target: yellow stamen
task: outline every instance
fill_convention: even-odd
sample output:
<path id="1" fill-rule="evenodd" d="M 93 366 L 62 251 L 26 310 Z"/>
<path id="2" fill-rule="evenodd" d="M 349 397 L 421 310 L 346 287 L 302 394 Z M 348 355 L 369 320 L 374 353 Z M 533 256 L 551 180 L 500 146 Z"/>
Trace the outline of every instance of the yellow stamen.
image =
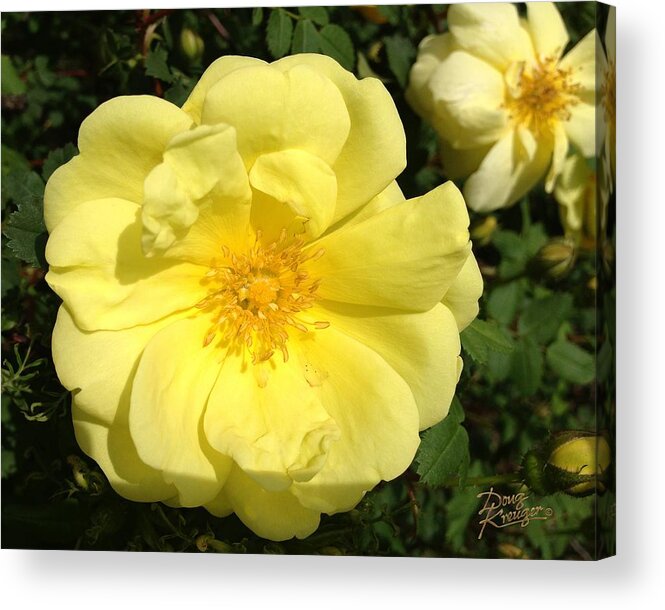
<path id="1" fill-rule="evenodd" d="M 254 364 L 269 360 L 276 351 L 281 351 L 285 363 L 289 356 L 287 346 L 290 327 L 304 333 L 309 331 L 307 325 L 316 329 L 326 329 L 330 324 L 324 321 L 306 322 L 298 318 L 297 314 L 313 306 L 320 280 L 312 277 L 301 267 L 308 262 L 316 260 L 324 254 L 322 248 L 311 253 L 303 251 L 303 240 L 297 240 L 287 243 L 287 233 L 283 230 L 278 240 L 267 246 L 261 245 L 261 233 L 257 232 L 256 241 L 246 254 L 235 253 L 225 246 L 221 248 L 223 259 L 219 264 L 215 263 L 205 275 L 203 281 L 210 284 L 209 295 L 197 304 L 197 308 L 215 313 L 214 322 L 203 340 L 204 347 L 210 344 L 218 334 L 224 342 L 247 348 Z"/>
<path id="2" fill-rule="evenodd" d="M 559 121 L 567 121 L 571 118 L 570 108 L 579 103 L 579 95 L 580 85 L 571 80 L 571 70 L 565 70 L 557 66 L 557 61 L 552 58 L 546 58 L 531 66 L 523 65 L 520 69 L 518 85 L 515 91 L 508 95 L 505 105 L 512 119 L 516 124 L 525 126 L 538 136 L 553 133 L 555 124 Z"/>

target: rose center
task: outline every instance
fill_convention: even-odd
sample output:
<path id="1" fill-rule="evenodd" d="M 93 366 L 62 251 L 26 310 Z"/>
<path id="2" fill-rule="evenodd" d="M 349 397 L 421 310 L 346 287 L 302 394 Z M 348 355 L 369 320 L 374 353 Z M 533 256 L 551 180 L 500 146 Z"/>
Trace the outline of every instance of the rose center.
<path id="1" fill-rule="evenodd" d="M 570 108 L 579 103 L 579 93 L 580 85 L 571 80 L 571 71 L 557 67 L 556 59 L 549 58 L 539 61 L 532 66 L 523 66 L 520 70 L 518 85 L 511 95 L 509 94 L 505 105 L 515 123 L 524 125 L 537 135 L 552 134 L 556 122 L 569 120 L 571 115 Z"/>
<path id="2" fill-rule="evenodd" d="M 306 322 L 298 315 L 313 306 L 320 280 L 311 278 L 306 269 L 308 262 L 312 262 L 324 254 L 323 250 L 306 250 L 301 240 L 288 242 L 285 229 L 276 241 L 266 246 L 261 243 L 261 233 L 257 232 L 255 243 L 246 253 L 231 252 L 227 246 L 222 246 L 222 260 L 214 262 L 204 279 L 209 286 L 208 295 L 196 306 L 213 314 L 213 323 L 203 341 L 205 347 L 218 336 L 223 344 L 249 350 L 254 364 L 269 360 L 277 350 L 282 352 L 284 361 L 288 360 L 287 345 L 290 329 L 306 332 L 311 328 L 322 329 L 328 326 L 327 322 Z"/>

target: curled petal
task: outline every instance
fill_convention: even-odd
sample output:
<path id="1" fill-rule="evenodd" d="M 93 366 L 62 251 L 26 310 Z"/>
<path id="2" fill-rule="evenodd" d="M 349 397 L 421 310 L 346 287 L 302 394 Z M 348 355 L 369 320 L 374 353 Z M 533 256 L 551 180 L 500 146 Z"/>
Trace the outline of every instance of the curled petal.
<path id="1" fill-rule="evenodd" d="M 122 198 L 140 204 L 143 198 L 143 183 L 150 171 L 162 161 L 162 155 L 167 144 L 174 135 L 188 129 L 192 122 L 191 118 L 176 106 L 164 100 L 150 96 L 125 96 L 112 99 L 98 107 L 82 124 L 79 132 L 78 145 L 81 154 L 56 170 L 49 180 L 44 193 L 44 211 L 47 228 L 51 233 L 57 224 L 81 203 L 92 200 L 111 198 Z"/>

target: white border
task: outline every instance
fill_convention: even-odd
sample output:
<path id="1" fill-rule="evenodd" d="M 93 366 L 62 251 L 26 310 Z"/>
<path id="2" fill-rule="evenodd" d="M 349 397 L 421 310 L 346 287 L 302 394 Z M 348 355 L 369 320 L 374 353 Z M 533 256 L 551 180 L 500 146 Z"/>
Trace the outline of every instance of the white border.
<path id="1" fill-rule="evenodd" d="M 662 608 L 665 543 L 661 515 L 664 499 L 665 402 L 663 398 L 665 309 L 661 287 L 665 284 L 664 152 L 665 94 L 663 76 L 665 21 L 661 3 L 644 0 L 617 0 L 618 93 L 618 277 L 618 393 L 619 557 L 598 563 L 348 558 L 104 553 L 1 551 L 0 588 L 3 600 L 21 607 L 115 608 L 125 600 L 133 607 L 153 608 L 163 604 L 199 608 L 366 608 L 399 607 L 411 610 L 422 608 L 509 608 L 548 609 L 605 607 L 608 599 L 621 608 Z M 2 10 L 49 10 L 54 3 L 46 1 L 3 2 Z M 219 6 L 220 2 L 161 1 L 158 7 Z M 91 10 L 93 3 L 66 1 L 56 3 L 58 10 Z M 118 2 L 95 1 L 94 9 L 136 7 L 136 1 Z M 317 4 L 291 1 L 285 5 Z M 262 5 L 283 4 L 266 0 Z"/>

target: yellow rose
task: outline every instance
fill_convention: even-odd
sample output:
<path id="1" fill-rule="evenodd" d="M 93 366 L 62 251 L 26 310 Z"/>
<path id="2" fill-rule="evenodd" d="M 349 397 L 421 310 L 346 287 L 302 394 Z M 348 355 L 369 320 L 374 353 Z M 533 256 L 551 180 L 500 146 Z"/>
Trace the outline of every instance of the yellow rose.
<path id="1" fill-rule="evenodd" d="M 449 32 L 425 38 L 420 45 L 418 59 L 411 71 L 407 98 L 415 110 L 433 125 L 440 138 L 441 157 L 444 168 L 451 179 L 469 176 L 464 187 L 464 196 L 469 207 L 479 212 L 487 212 L 512 205 L 546 175 L 546 190 L 551 193 L 571 143 L 587 158 L 595 155 L 595 30 L 586 35 L 570 52 L 561 57 L 569 39 L 564 23 L 553 3 L 527 2 L 527 18 L 522 20 L 513 4 L 455 4 L 450 7 L 448 15 Z"/>
<path id="2" fill-rule="evenodd" d="M 564 163 L 562 171 L 557 181 L 554 191 L 554 195 L 559 205 L 560 217 L 566 236 L 582 247 L 588 249 L 594 249 L 596 241 L 596 175 L 584 158 L 579 155 L 571 155 Z"/>
<path id="3" fill-rule="evenodd" d="M 247 57 L 223 57 L 209 67 L 182 108 L 151 96 L 118 97 L 102 105 L 83 122 L 79 135 L 80 154 L 54 173 L 46 188 L 48 283 L 63 299 L 53 336 L 53 354 L 60 380 L 72 392 L 75 433 L 83 450 L 97 461 L 118 493 L 134 501 L 162 501 L 172 506 L 204 506 L 218 517 L 234 513 L 258 535 L 275 540 L 307 536 L 317 528 L 321 514 L 349 510 L 380 481 L 398 477 L 412 462 L 421 431 L 446 417 L 461 368 L 459 331 L 476 316 L 482 281 L 470 247 L 467 210 L 460 192 L 449 182 L 420 198 L 405 200 L 394 179 L 405 167 L 405 136 L 394 102 L 378 79 L 358 80 L 328 57 L 300 54 L 270 64 Z"/>

